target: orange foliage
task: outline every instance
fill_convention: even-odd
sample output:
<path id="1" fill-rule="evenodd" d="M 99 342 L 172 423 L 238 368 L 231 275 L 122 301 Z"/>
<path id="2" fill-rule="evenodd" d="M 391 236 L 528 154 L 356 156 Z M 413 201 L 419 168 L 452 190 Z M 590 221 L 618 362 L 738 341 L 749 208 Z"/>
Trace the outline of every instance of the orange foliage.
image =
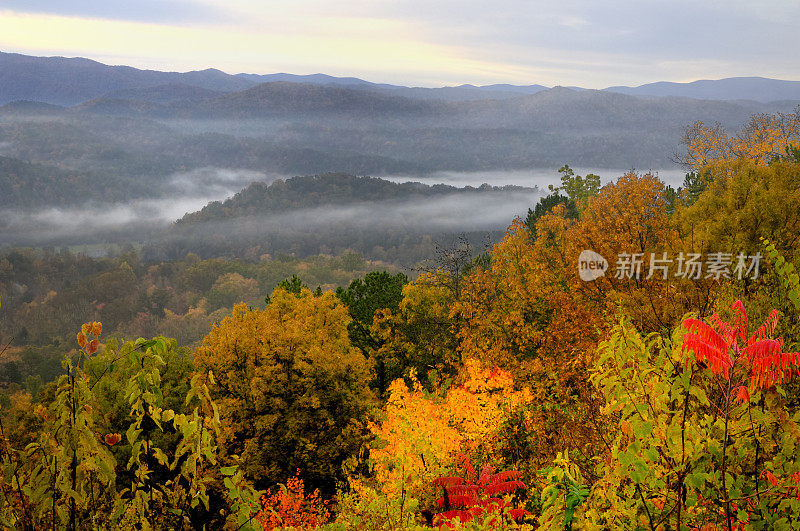
<path id="1" fill-rule="evenodd" d="M 713 167 L 739 159 L 745 159 L 763 165 L 767 164 L 776 156 L 787 155 L 787 148 L 800 148 L 800 111 L 789 114 L 757 114 L 751 117 L 750 121 L 736 136 L 730 136 L 718 125 L 710 127 L 699 121 L 692 125 L 687 131 L 683 141 L 687 149 L 686 161 L 697 171 L 705 167 Z"/>
<path id="2" fill-rule="evenodd" d="M 566 447 L 579 448 L 592 444 L 594 405 L 595 400 L 586 379 L 587 370 L 593 363 L 595 346 L 618 311 L 628 313 L 641 330 L 649 332 L 672 327 L 688 309 L 707 306 L 709 281 L 675 281 L 672 271 L 665 280 L 660 273 L 648 278 L 650 255 L 660 258 L 665 252 L 673 257 L 682 247 L 670 218 L 663 184 L 654 176 L 629 173 L 601 189 L 597 196 L 590 198 L 579 221 L 566 219 L 562 205 L 537 220 L 535 240 L 520 219 L 514 222 L 501 242 L 493 248 L 491 266 L 473 274 L 465 283 L 462 299 L 453 305 L 452 314 L 461 319 L 459 341 L 462 354 L 510 370 L 531 383 L 533 403 L 555 406 L 551 409 L 542 409 L 534 422 L 542 463 Z M 596 251 L 609 262 L 605 275 L 591 282 L 583 282 L 578 275 L 579 254 L 584 250 Z M 623 253 L 641 253 L 642 264 L 638 278 L 616 277 L 617 257 Z"/>
<path id="3" fill-rule="evenodd" d="M 98 322 L 82 323 L 81 330 L 77 335 L 77 341 L 79 345 L 85 352 L 87 356 L 91 356 L 96 353 L 99 347 L 99 337 L 102 332 L 102 323 Z M 90 335 L 97 336 L 93 339 L 89 340 Z"/>
<path id="4" fill-rule="evenodd" d="M 447 393 L 444 405 L 450 416 L 451 424 L 457 426 L 461 435 L 470 451 L 481 449 L 488 454 L 492 454 L 498 445 L 493 436 L 512 412 L 521 410 L 530 404 L 532 397 L 530 390 L 526 387 L 518 391 L 514 389 L 513 375 L 509 372 L 498 368 L 482 369 L 479 361 L 475 359 L 467 359 L 464 364 L 465 382 L 460 386 L 452 389 Z"/>
<path id="5" fill-rule="evenodd" d="M 449 412 L 426 394 L 421 384 L 412 374 L 412 384 L 410 389 L 401 378 L 396 380 L 389 386 L 389 396 L 385 409 L 385 420 L 379 424 L 369 426 L 383 446 L 370 450 L 370 456 L 374 463 L 374 475 L 386 496 L 399 497 L 408 485 L 426 485 L 449 465 L 454 454 L 460 449 L 463 438 L 459 431 L 449 423 Z"/>
<path id="6" fill-rule="evenodd" d="M 379 444 L 369 452 L 374 465 L 374 476 L 386 496 L 400 496 L 412 485 L 416 485 L 409 491 L 412 496 L 420 496 L 433 479 L 442 475 L 453 463 L 458 452 L 465 450 L 471 453 L 491 453 L 499 446 L 498 432 L 509 417 L 530 403 L 531 395 L 527 388 L 517 391 L 510 373 L 499 369 L 483 369 L 477 360 L 469 359 L 465 361 L 465 381 L 461 386 L 450 389 L 443 397 L 428 393 L 412 374 L 410 389 L 402 379 L 397 379 L 390 386 L 384 422 L 370 426 Z"/>
<path id="7" fill-rule="evenodd" d="M 306 494 L 304 482 L 300 477 L 300 472 L 298 468 L 295 475 L 288 479 L 286 485 L 278 488 L 273 492 L 271 488 L 262 498 L 262 510 L 254 517 L 262 526 L 265 531 L 288 528 L 313 529 L 327 522 L 330 517 L 330 513 L 327 502 L 323 501 L 319 489 Z"/>

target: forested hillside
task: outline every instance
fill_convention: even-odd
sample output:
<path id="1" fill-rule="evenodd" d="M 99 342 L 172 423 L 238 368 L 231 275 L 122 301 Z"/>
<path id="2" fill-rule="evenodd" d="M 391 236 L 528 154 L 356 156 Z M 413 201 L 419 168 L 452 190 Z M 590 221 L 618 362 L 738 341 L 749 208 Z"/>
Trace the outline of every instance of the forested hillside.
<path id="1" fill-rule="evenodd" d="M 468 232 L 469 220 L 508 204 L 515 188 L 455 188 L 331 174 L 253 184 L 235 196 L 182 218 L 170 231 L 201 227 L 214 249 L 225 249 L 231 234 L 255 239 L 233 259 L 184 254 L 166 262 L 130 248 L 115 257 L 95 258 L 63 250 L 4 249 L 0 262 L 0 525 L 14 529 L 541 529 L 633 529 L 668 530 L 795 529 L 800 518 L 800 280 L 800 114 L 755 114 L 738 130 L 698 121 L 686 124 L 682 155 L 689 171 L 681 188 L 669 187 L 651 173 L 630 171 L 606 183 L 563 165 L 559 184 L 529 200 L 527 214 L 506 217 L 505 229 L 487 250 L 463 239 L 430 248 L 430 259 L 409 272 L 343 249 L 308 257 L 273 253 L 264 220 L 309 219 L 322 239 L 336 233 L 355 242 L 365 228 L 406 231 L 409 243 L 420 243 L 413 227 L 432 219 L 430 209 L 453 221 L 453 196 L 475 198 L 451 233 Z M 247 221 L 214 234 L 213 228 L 238 219 Z M 286 232 L 286 242 L 308 238 L 309 234 Z"/>
<path id="2" fill-rule="evenodd" d="M 477 248 L 501 236 L 509 216 L 520 215 L 543 193 L 539 189 L 514 186 L 493 187 L 487 184 L 477 188 L 440 185 L 429 186 L 418 182 L 396 183 L 382 179 L 341 174 L 325 174 L 276 181 L 270 184 L 254 183 L 224 202 L 213 202 L 196 212 L 188 214 L 161 233 L 154 234 L 143 250 L 148 257 L 175 258 L 192 251 L 203 257 L 226 256 L 257 257 L 264 253 L 286 253 L 302 257 L 322 253 L 339 253 L 349 250 L 357 251 L 366 257 L 410 267 L 433 255 L 434 244 L 448 242 L 461 234 Z"/>

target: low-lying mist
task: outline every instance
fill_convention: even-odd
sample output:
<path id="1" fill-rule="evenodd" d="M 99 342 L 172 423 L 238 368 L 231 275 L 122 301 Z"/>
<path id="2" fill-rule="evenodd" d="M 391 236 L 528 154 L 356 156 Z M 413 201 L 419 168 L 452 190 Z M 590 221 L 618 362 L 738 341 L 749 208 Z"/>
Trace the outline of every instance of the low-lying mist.
<path id="1" fill-rule="evenodd" d="M 149 199 L 135 199 L 125 202 L 102 203 L 90 201 L 76 208 L 48 207 L 34 210 L 6 209 L 0 211 L 0 245 L 51 245 L 85 243 L 98 240 L 105 242 L 129 239 L 139 241 L 152 237 L 154 231 L 164 228 L 187 213 L 198 210 L 210 202 L 226 199 L 253 182 L 271 182 L 284 176 L 239 169 L 202 168 L 191 171 L 176 173 L 164 178 L 163 187 L 167 192 L 164 197 Z"/>
<path id="2" fill-rule="evenodd" d="M 191 252 L 203 257 L 227 256 L 256 259 L 265 254 L 275 255 L 284 254 L 301 257 L 318 254 L 337 254 L 348 250 L 357 252 L 369 259 L 387 261 L 411 266 L 415 263 L 432 257 L 436 242 L 450 241 L 454 235 L 466 235 L 476 248 L 498 239 L 516 216 L 525 216 L 529 208 L 538 202 L 543 192 L 532 189 L 491 190 L 468 189 L 429 197 L 419 197 L 295 209 L 281 212 L 221 219 L 184 222 L 174 225 L 153 238 L 145 253 L 149 258 L 162 260 L 180 258 Z"/>
<path id="3" fill-rule="evenodd" d="M 358 204 L 299 209 L 272 215 L 242 217 L 221 221 L 196 222 L 191 225 L 191 231 L 212 234 L 228 233 L 236 237 L 256 235 L 266 232 L 291 230 L 310 231 L 322 228 L 339 227 L 346 229 L 373 230 L 384 229 L 407 229 L 437 232 L 446 231 L 477 231 L 485 229 L 506 228 L 516 216 L 524 216 L 543 194 L 539 191 L 527 189 L 516 191 L 498 191 L 459 193 L 437 197 L 398 201 L 363 202 Z"/>
<path id="4" fill-rule="evenodd" d="M 87 202 L 79 207 L 67 208 L 52 207 L 33 210 L 11 209 L 0 211 L 0 245 L 73 245 L 91 243 L 130 243 L 178 245 L 182 249 L 203 244 L 203 239 L 273 239 L 279 233 L 281 242 L 294 234 L 338 231 L 343 235 L 354 232 L 399 231 L 421 234 L 504 230 L 516 216 L 524 216 L 551 184 L 559 184 L 560 174 L 554 169 L 466 172 L 440 172 L 424 176 L 415 175 L 385 176 L 381 178 L 395 182 L 416 181 L 431 185 L 444 184 L 461 188 L 469 186 L 476 188 L 485 183 L 495 186 L 509 185 L 527 187 L 523 190 L 457 192 L 451 195 L 390 202 L 363 202 L 342 206 L 298 209 L 258 216 L 195 224 L 190 228 L 171 225 L 186 214 L 197 211 L 212 201 L 223 201 L 253 182 L 271 182 L 293 176 L 239 169 L 208 167 L 170 175 L 162 181 L 162 189 L 169 191 L 165 197 L 108 203 Z M 578 174 L 596 173 L 606 183 L 624 174 L 627 170 L 582 168 L 572 168 Z M 679 186 L 685 171 L 676 168 L 654 171 L 667 185 Z"/>
<path id="5" fill-rule="evenodd" d="M 533 168 L 535 169 L 464 172 L 456 172 L 446 171 L 432 173 L 424 176 L 404 175 L 398 175 L 376 176 L 395 182 L 417 181 L 427 184 L 445 184 L 458 187 L 472 186 L 477 187 L 485 183 L 495 186 L 511 185 L 527 187 L 537 187 L 542 190 L 547 190 L 549 185 L 560 185 L 560 175 L 556 168 Z M 675 187 L 682 185 L 687 170 L 676 165 L 672 168 L 652 169 L 617 169 L 582 167 L 571 167 L 576 175 L 596 174 L 600 176 L 602 184 L 606 184 L 631 171 L 635 171 L 639 173 L 652 173 L 658 177 L 667 185 Z"/>

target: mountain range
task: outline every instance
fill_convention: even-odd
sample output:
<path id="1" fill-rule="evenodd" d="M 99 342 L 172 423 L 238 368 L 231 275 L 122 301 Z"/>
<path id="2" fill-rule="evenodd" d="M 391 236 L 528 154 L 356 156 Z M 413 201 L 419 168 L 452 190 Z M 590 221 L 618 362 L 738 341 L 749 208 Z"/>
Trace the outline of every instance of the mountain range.
<path id="1" fill-rule="evenodd" d="M 27 100 L 66 106 L 72 106 L 98 98 L 138 100 L 160 103 L 197 100 L 212 97 L 221 93 L 241 91 L 263 83 L 284 82 L 365 90 L 414 99 L 451 101 L 500 100 L 538 93 L 549 88 L 539 84 L 523 85 L 498 84 L 481 86 L 467 84 L 437 88 L 411 87 L 371 82 L 352 77 L 336 77 L 323 74 L 301 75 L 283 73 L 267 74 L 230 74 L 214 69 L 186 72 L 166 72 L 107 65 L 86 58 L 40 57 L 0 52 L 0 105 L 17 100 Z M 737 77 L 717 80 L 703 80 L 686 83 L 664 82 L 651 83 L 635 87 L 621 86 L 607 87 L 604 91 L 644 97 L 678 97 L 715 100 L 750 100 L 764 103 L 773 101 L 800 100 L 800 81 L 789 81 L 755 77 Z"/>
<path id="2" fill-rule="evenodd" d="M 400 177 L 422 181 L 438 172 L 468 172 L 472 183 L 502 184 L 502 172 L 553 172 L 563 164 L 620 174 L 630 168 L 681 171 L 674 164 L 686 128 L 698 120 L 736 131 L 755 113 L 793 112 L 800 99 L 791 97 L 792 83 L 774 81 L 772 93 L 762 86 L 759 94 L 781 99 L 765 103 L 736 90 L 747 85 L 746 81 L 718 80 L 718 95 L 737 99 L 698 99 L 669 94 L 674 85 L 642 86 L 630 91 L 663 91 L 656 95 L 560 87 L 502 85 L 445 87 L 434 89 L 372 84 L 356 78 L 338 78 L 322 75 L 230 75 L 217 70 L 180 73 L 160 72 L 109 66 L 85 59 L 42 58 L 0 53 L 0 101 L 13 100 L 0 105 L 0 183 L 10 192 L 0 196 L 0 219 L 6 210 L 37 212 L 45 208 L 93 210 L 103 205 L 137 202 L 137 211 L 156 200 L 221 198 L 254 181 L 328 173 Z M 706 83 L 679 85 L 685 90 L 712 91 Z"/>

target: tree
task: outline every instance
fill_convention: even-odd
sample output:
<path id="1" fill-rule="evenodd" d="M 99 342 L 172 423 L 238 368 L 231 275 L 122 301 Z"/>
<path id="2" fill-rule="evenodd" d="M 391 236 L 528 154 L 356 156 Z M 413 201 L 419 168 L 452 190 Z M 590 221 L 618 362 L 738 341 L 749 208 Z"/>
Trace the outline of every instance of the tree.
<path id="1" fill-rule="evenodd" d="M 715 165 L 716 175 L 704 184 L 708 187 L 691 205 L 679 206 L 676 210 L 676 220 L 684 237 L 693 241 L 700 250 L 755 254 L 760 248 L 760 238 L 769 238 L 781 250 L 796 249 L 800 240 L 800 188 L 797 184 L 797 174 L 800 164 L 791 162 L 777 161 L 765 166 L 746 159 L 735 159 Z"/>
<path id="2" fill-rule="evenodd" d="M 528 213 L 525 219 L 525 224 L 531 233 L 533 239 L 536 237 L 536 222 L 544 215 L 552 211 L 554 207 L 561 205 L 565 206 L 564 216 L 568 219 L 577 219 L 579 215 L 577 207 L 574 201 L 568 197 L 553 192 L 552 194 L 541 198 L 539 202 L 535 205 L 534 209 L 528 209 Z"/>
<path id="3" fill-rule="evenodd" d="M 228 273 L 220 276 L 214 283 L 208 292 L 207 297 L 210 311 L 225 307 L 231 307 L 234 303 L 254 300 L 258 295 L 258 284 L 256 280 L 244 277 L 238 273 Z"/>
<path id="4" fill-rule="evenodd" d="M 325 523 L 330 517 L 329 505 L 323 501 L 318 488 L 312 492 L 307 492 L 299 470 L 286 481 L 286 485 L 281 484 L 278 488 L 268 490 L 261 500 L 263 508 L 254 518 L 261 524 L 264 531 L 289 528 L 315 529 Z"/>
<path id="5" fill-rule="evenodd" d="M 274 485 L 288 477 L 298 468 L 304 470 L 310 483 L 328 493 L 333 492 L 336 479 L 342 478 L 342 464 L 358 452 L 364 437 L 365 422 L 373 399 L 368 386 L 370 375 L 367 359 L 348 341 L 347 326 L 350 320 L 346 307 L 329 290 L 317 297 L 304 287 L 297 295 L 276 287 L 265 310 L 250 309 L 241 304 L 234 307 L 232 314 L 211 330 L 195 353 L 195 364 L 203 375 L 211 369 L 218 379 L 212 393 L 218 401 L 223 422 L 222 439 L 228 458 L 235 454 L 241 456 L 243 471 L 260 486 Z"/>
<path id="6" fill-rule="evenodd" d="M 564 192 L 569 199 L 580 209 L 584 207 L 589 198 L 596 195 L 600 189 L 600 177 L 595 174 L 588 174 L 585 176 L 575 175 L 574 171 L 569 165 L 565 165 L 558 170 L 561 175 L 561 186 L 555 187 L 550 184 L 549 189 L 552 193 L 557 195 L 558 192 Z"/>
<path id="7" fill-rule="evenodd" d="M 503 429 L 509 419 L 525 410 L 531 399 L 528 388 L 516 389 L 510 372 L 482 366 L 477 360 L 469 359 L 458 377 L 459 385 L 447 388 L 446 384 L 429 391 L 421 384 L 412 368 L 407 379 L 398 378 L 390 384 L 382 421 L 370 425 L 375 437 L 370 448 L 371 478 L 350 478 L 359 501 L 348 512 L 371 514 L 380 524 L 378 528 L 401 528 L 413 520 L 415 512 L 422 508 L 434 506 L 441 486 L 432 483 L 435 479 L 446 475 L 455 467 L 458 454 L 481 460 L 497 462 L 496 450 L 504 444 Z M 365 527 L 362 521 L 357 527 Z"/>
<path id="8" fill-rule="evenodd" d="M 737 160 L 747 160 L 759 165 L 765 165 L 783 157 L 791 159 L 796 149 L 800 148 L 800 109 L 793 113 L 759 114 L 753 115 L 748 123 L 732 137 L 718 124 L 709 127 L 699 120 L 687 129 L 682 142 L 686 148 L 686 156 L 680 157 L 681 161 L 698 171 L 704 168 L 716 169 L 721 165 Z"/>
<path id="9" fill-rule="evenodd" d="M 407 376 L 412 368 L 418 374 L 433 377 L 425 379 L 434 385 L 438 379 L 455 374 L 457 362 L 455 333 L 450 313 L 450 305 L 452 301 L 452 282 L 447 279 L 448 275 L 442 271 L 421 276 L 402 288 L 402 298 L 395 313 L 386 308 L 377 312 L 370 332 L 380 346 L 373 351 L 378 389 L 383 395 L 389 382 L 399 377 Z"/>
<path id="10" fill-rule="evenodd" d="M 372 334 L 371 329 L 376 312 L 380 310 L 388 310 L 393 313 L 397 313 L 402 296 L 403 288 L 408 282 L 407 276 L 402 273 L 393 275 L 385 271 L 374 271 L 369 273 L 362 279 L 354 279 L 346 289 L 341 287 L 337 288 L 336 294 L 348 308 L 352 321 L 348 326 L 348 332 L 352 344 L 360 349 L 365 356 L 370 357 L 373 352 L 382 346 L 380 339 Z"/>

